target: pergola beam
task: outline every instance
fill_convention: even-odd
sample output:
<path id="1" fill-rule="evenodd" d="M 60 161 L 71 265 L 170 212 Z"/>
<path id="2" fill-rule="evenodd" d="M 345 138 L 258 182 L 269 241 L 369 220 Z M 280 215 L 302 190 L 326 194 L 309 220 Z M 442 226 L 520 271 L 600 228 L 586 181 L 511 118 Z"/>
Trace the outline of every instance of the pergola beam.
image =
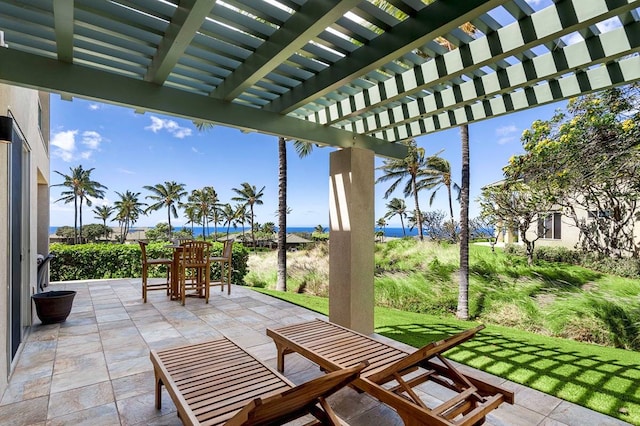
<path id="1" fill-rule="evenodd" d="M 73 49 L 74 27 L 74 0 L 54 0 L 53 5 L 54 23 L 55 29 L 54 27 L 58 60 L 69 63 L 73 62 Z"/>
<path id="2" fill-rule="evenodd" d="M 304 82 L 268 105 L 263 109 L 286 114 L 302 106 L 337 89 L 343 85 L 398 58 L 408 50 L 417 48 L 471 20 L 473 16 L 489 11 L 509 0 L 467 0 L 463 2 L 435 2 L 422 9 L 413 17 L 397 25 L 389 31 L 375 38 L 367 45 L 362 46 L 349 55 Z"/>
<path id="3" fill-rule="evenodd" d="M 365 131 L 370 134 L 408 123 L 415 120 L 474 103 L 479 99 L 492 97 L 501 94 L 512 92 L 522 87 L 534 85 L 541 81 L 554 79 L 577 69 L 586 69 L 598 63 L 609 62 L 622 56 L 640 51 L 640 37 L 632 36 L 640 33 L 640 22 L 634 22 L 625 26 L 554 51 L 510 66 L 493 73 L 485 75 L 425 96 L 362 119 Z M 318 113 L 314 122 L 322 123 L 322 115 Z"/>
<path id="4" fill-rule="evenodd" d="M 306 118 L 322 124 L 331 125 L 398 100 L 425 89 L 446 83 L 452 79 L 508 57 L 516 55 L 533 47 L 559 38 L 574 31 L 579 27 L 591 25 L 616 15 L 620 15 L 637 7 L 639 2 L 634 0 L 612 2 L 605 0 L 592 0 L 589 8 L 585 8 L 584 0 L 568 0 L 560 2 L 504 27 L 486 37 L 482 37 L 445 54 L 436 56 L 433 61 L 429 61 L 355 95 L 349 97 Z"/>
<path id="5" fill-rule="evenodd" d="M 145 80 L 161 85 L 165 82 L 171 72 L 191 42 L 204 21 L 211 11 L 215 4 L 216 0 L 191 0 L 187 1 L 181 1 L 174 14 L 161 41 L 145 76 Z"/>
<path id="6" fill-rule="evenodd" d="M 233 100 L 294 54 L 306 44 L 347 12 L 361 2 L 361 0 L 309 0 L 250 56 L 211 93 L 212 97 L 227 100 Z"/>
<path id="7" fill-rule="evenodd" d="M 391 141 L 400 141 L 441 130 L 535 107 L 606 89 L 640 80 L 640 56 L 632 56 L 614 62 L 547 82 L 479 102 L 406 124 L 375 133 L 375 137 L 384 138 Z"/>
<path id="8" fill-rule="evenodd" d="M 408 153 L 405 145 L 390 143 L 367 136 L 313 123 L 295 118 L 219 100 L 206 96 L 192 93 L 79 65 L 71 64 L 11 49 L 0 49 L 0 82 L 38 89 L 43 89 L 89 99 L 102 101 L 139 110 L 163 113 L 199 121 L 207 121 L 244 130 L 253 131 L 343 148 L 353 147 L 371 150 L 377 155 L 394 158 L 404 158 Z"/>

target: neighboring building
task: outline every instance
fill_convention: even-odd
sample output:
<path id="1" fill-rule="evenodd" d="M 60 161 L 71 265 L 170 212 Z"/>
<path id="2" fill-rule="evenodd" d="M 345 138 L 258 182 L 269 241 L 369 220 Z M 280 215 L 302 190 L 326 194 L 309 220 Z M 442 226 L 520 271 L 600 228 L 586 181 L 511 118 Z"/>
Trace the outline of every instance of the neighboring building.
<path id="1" fill-rule="evenodd" d="M 30 89 L 20 88 L 0 84 L 0 134 L 0 166 L 0 257 L 3 263 L 0 267 L 0 281 L 4 289 L 4 295 L 0 297 L 0 352 L 0 395 L 6 389 L 8 377 L 12 370 L 12 363 L 19 351 L 34 317 L 30 297 L 36 290 L 36 254 L 48 252 L 50 166 L 49 161 L 49 94 Z"/>

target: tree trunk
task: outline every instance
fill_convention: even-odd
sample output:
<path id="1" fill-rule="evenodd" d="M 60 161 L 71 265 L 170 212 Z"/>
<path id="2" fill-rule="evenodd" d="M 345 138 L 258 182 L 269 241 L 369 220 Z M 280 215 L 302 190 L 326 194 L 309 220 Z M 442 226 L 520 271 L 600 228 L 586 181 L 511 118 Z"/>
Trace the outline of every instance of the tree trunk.
<path id="1" fill-rule="evenodd" d="M 251 227 L 251 235 L 254 253 L 257 251 L 256 248 L 255 232 L 254 225 L 254 215 L 253 204 L 250 204 L 250 215 L 251 223 L 250 221 Z"/>
<path id="2" fill-rule="evenodd" d="M 415 177 L 412 177 L 412 184 L 415 203 L 415 212 L 419 233 L 419 237 L 420 241 L 424 240 L 423 234 L 422 223 L 422 217 L 421 212 L 419 207 L 418 196 L 417 189 L 416 191 Z"/>
<path id="3" fill-rule="evenodd" d="M 171 215 L 170 206 L 168 206 L 168 217 L 169 235 L 169 240 L 171 240 L 172 236 L 171 219 Z"/>
<path id="4" fill-rule="evenodd" d="M 279 166 L 279 187 L 278 210 L 279 221 L 278 240 L 278 263 L 276 291 L 286 291 L 286 275 L 287 271 L 286 264 L 286 232 L 287 198 L 287 168 L 286 145 L 285 139 L 281 136 L 278 140 Z"/>
<path id="5" fill-rule="evenodd" d="M 78 196 L 74 197 L 74 244 L 78 244 L 78 212 L 77 197 Z"/>
<path id="6" fill-rule="evenodd" d="M 470 165 L 469 156 L 470 158 L 468 125 L 461 125 L 461 132 L 462 169 L 461 190 L 461 203 L 460 226 L 460 274 L 458 304 L 456 316 L 460 319 L 469 320 L 468 298 L 469 280 L 469 244 L 468 231 L 469 223 L 468 224 L 469 203 Z"/>
<path id="7" fill-rule="evenodd" d="M 83 199 L 84 198 L 80 197 L 79 212 L 79 243 L 81 244 L 83 243 L 82 236 L 82 209 Z"/>

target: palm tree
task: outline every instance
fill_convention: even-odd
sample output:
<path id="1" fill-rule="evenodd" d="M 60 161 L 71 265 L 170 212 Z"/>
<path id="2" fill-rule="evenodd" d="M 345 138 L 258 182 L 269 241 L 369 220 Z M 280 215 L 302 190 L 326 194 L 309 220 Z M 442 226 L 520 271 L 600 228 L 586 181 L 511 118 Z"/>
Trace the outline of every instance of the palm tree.
<path id="1" fill-rule="evenodd" d="M 108 237 L 108 230 L 106 226 L 106 222 L 115 211 L 115 207 L 111 206 L 104 205 L 98 206 L 93 209 L 93 212 L 97 215 L 93 218 L 103 220 L 103 225 L 105 229 L 105 239 L 109 238 Z"/>
<path id="2" fill-rule="evenodd" d="M 405 199 L 396 198 L 392 198 L 390 202 L 386 204 L 388 211 L 385 215 L 385 218 L 391 218 L 396 215 L 400 218 L 403 234 L 403 236 L 406 236 L 405 226 L 404 223 L 404 219 L 407 215 Z"/>
<path id="3" fill-rule="evenodd" d="M 381 239 L 381 241 L 384 241 L 385 229 L 387 225 L 387 221 L 386 221 L 385 217 L 381 217 L 383 218 L 379 218 L 376 223 L 379 228 L 381 228 L 380 232 L 379 230 L 379 235 Z"/>
<path id="4" fill-rule="evenodd" d="M 209 219 L 214 215 L 213 211 L 218 201 L 218 197 L 216 192 L 213 187 L 207 186 L 200 189 L 193 190 L 188 198 L 188 203 L 182 205 L 185 206 L 191 206 L 195 209 L 196 219 L 200 219 L 203 230 L 203 237 L 206 241 L 207 235 L 207 231 L 209 227 Z"/>
<path id="5" fill-rule="evenodd" d="M 241 184 L 241 188 L 231 188 L 238 195 L 232 198 L 233 201 L 237 201 L 249 206 L 250 210 L 251 232 L 253 246 L 255 251 L 256 247 L 254 223 L 255 218 L 254 205 L 263 205 L 262 197 L 265 186 L 264 186 L 258 191 L 255 186 L 251 186 L 249 183 L 245 182 Z"/>
<path id="6" fill-rule="evenodd" d="M 325 232 L 325 228 L 320 224 L 315 227 L 313 232 L 321 234 Z"/>
<path id="7" fill-rule="evenodd" d="M 226 235 L 228 239 L 229 233 L 229 229 L 236 217 L 236 212 L 229 203 L 227 203 L 222 205 L 220 209 L 220 213 L 223 223 L 226 227 Z"/>
<path id="8" fill-rule="evenodd" d="M 120 200 L 115 201 L 114 205 L 118 212 L 116 217 L 121 225 L 120 243 L 124 243 L 125 240 L 130 228 L 145 211 L 143 208 L 146 204 L 139 201 L 140 192 L 135 193 L 128 190 L 123 194 L 116 192 L 116 193 L 120 198 Z"/>
<path id="9" fill-rule="evenodd" d="M 157 184 L 153 186 L 144 186 L 143 188 L 153 193 L 144 198 L 154 200 L 156 202 L 148 206 L 145 212 L 145 214 L 151 211 L 156 211 L 165 207 L 167 208 L 169 231 L 169 240 L 172 236 L 171 217 L 177 218 L 178 214 L 176 207 L 183 196 L 188 195 L 184 188 L 186 185 L 177 183 L 174 181 L 165 181 L 165 184 Z"/>
<path id="10" fill-rule="evenodd" d="M 191 224 L 191 230 L 192 236 L 194 233 L 194 225 L 198 218 L 197 206 L 194 205 L 189 203 L 187 203 L 180 206 L 184 209 L 184 213 L 187 218 L 187 223 Z"/>
<path id="11" fill-rule="evenodd" d="M 386 160 L 379 169 L 383 170 L 385 174 L 376 179 L 376 183 L 389 181 L 393 181 L 391 185 L 385 193 L 384 198 L 388 198 L 401 183 L 406 180 L 403 192 L 405 196 L 413 196 L 415 204 L 415 215 L 417 222 L 420 240 L 423 240 L 422 220 L 422 216 L 419 205 L 418 193 L 421 189 L 425 189 L 422 180 L 426 166 L 426 161 L 424 149 L 417 147 L 415 139 L 408 142 L 408 155 L 403 159 L 396 159 Z"/>
<path id="12" fill-rule="evenodd" d="M 468 299 L 469 275 L 469 242 L 468 237 L 469 217 L 469 183 L 470 185 L 469 141 L 468 126 L 464 124 L 461 128 L 462 156 L 462 178 L 461 180 L 462 188 L 460 200 L 461 207 L 460 222 L 460 275 L 458 304 L 456 314 L 458 318 L 466 320 L 469 318 Z"/>
<path id="13" fill-rule="evenodd" d="M 239 224 L 242 228 L 242 238 L 244 242 L 245 230 L 245 224 L 248 220 L 250 223 L 251 219 L 249 214 L 246 210 L 247 205 L 239 203 L 234 206 L 234 218 L 233 225 L 235 230 Z"/>
<path id="14" fill-rule="evenodd" d="M 54 202 L 63 201 L 66 203 L 74 202 L 74 243 L 82 242 L 82 206 L 85 201 L 87 206 L 91 208 L 92 202 L 89 197 L 101 199 L 104 197 L 104 191 L 108 188 L 96 181 L 91 180 L 91 173 L 95 168 L 84 170 L 81 164 L 75 168 L 70 167 L 71 175 L 66 175 L 58 171 L 53 171 L 64 178 L 64 183 L 53 185 L 51 186 L 62 186 L 70 188 L 66 191 L 61 192 L 61 197 Z M 78 239 L 78 218 L 79 224 L 80 233 Z"/>
<path id="15" fill-rule="evenodd" d="M 427 166 L 426 173 L 429 177 L 424 181 L 425 185 L 433 191 L 429 200 L 430 206 L 432 205 L 438 190 L 444 186 L 447 190 L 450 218 L 452 222 L 454 219 L 452 203 L 452 187 L 458 193 L 456 198 L 459 202 L 461 193 L 461 187 L 456 183 L 452 181 L 451 168 L 449 161 L 437 155 L 427 157 Z"/>

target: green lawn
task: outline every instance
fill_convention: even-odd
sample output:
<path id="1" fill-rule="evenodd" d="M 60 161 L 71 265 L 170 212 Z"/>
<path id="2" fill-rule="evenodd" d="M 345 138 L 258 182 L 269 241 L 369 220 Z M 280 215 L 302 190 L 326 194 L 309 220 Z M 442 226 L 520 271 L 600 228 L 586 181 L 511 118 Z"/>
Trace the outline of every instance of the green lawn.
<path id="1" fill-rule="evenodd" d="M 475 338 L 447 352 L 448 358 L 606 414 L 640 426 L 640 353 L 632 351 L 581 343 L 570 340 L 548 337 L 501 326 L 487 325 Z M 375 329 L 378 334 L 418 347 L 471 327 L 478 323 L 445 319 L 431 315 L 408 312 L 387 308 L 375 307 Z M 328 314 L 328 299 L 304 294 L 284 293 L 262 289 L 254 289 L 324 314 Z"/>

